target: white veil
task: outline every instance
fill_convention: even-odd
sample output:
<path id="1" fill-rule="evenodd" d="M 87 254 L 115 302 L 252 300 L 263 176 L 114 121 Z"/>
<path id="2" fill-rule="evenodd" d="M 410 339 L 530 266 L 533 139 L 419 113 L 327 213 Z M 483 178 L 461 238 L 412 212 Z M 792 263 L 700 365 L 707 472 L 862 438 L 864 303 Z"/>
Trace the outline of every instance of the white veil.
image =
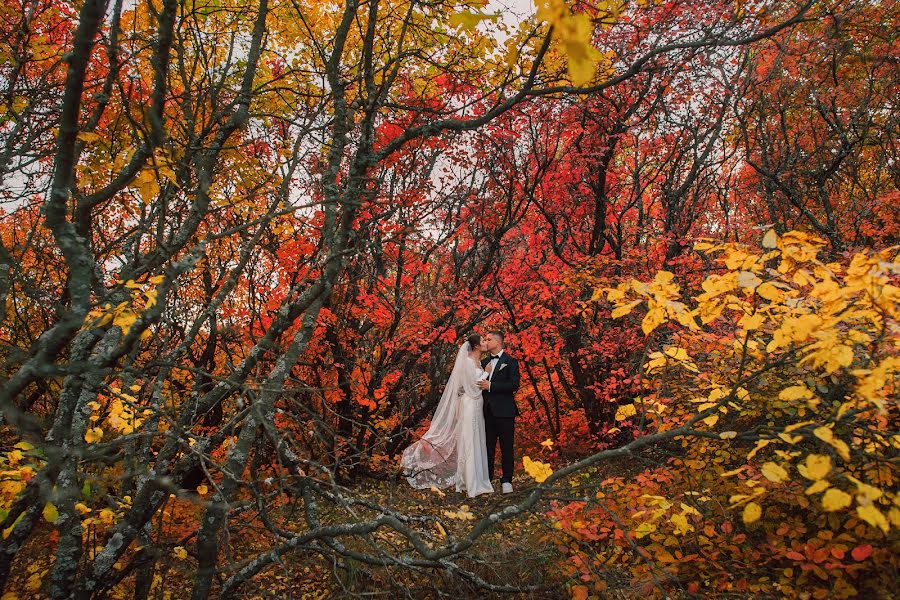
<path id="1" fill-rule="evenodd" d="M 467 357 L 471 351 L 468 341 L 459 350 L 452 371 L 445 387 L 429 428 L 422 438 L 405 449 L 402 454 L 401 465 L 404 474 L 411 485 L 418 489 L 426 489 L 432 487 L 444 488 L 454 484 L 457 470 L 457 439 L 458 413 L 462 394 L 480 395 L 481 391 L 475 383 L 477 366 Z"/>

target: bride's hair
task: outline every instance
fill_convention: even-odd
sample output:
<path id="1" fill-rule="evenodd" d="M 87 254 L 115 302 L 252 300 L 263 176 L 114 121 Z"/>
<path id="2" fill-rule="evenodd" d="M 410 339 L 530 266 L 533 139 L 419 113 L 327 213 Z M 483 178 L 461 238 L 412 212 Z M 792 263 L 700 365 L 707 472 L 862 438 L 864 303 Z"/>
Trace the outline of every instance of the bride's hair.
<path id="1" fill-rule="evenodd" d="M 467 338 L 468 348 L 470 352 L 479 346 L 481 342 L 481 334 L 472 334 Z"/>

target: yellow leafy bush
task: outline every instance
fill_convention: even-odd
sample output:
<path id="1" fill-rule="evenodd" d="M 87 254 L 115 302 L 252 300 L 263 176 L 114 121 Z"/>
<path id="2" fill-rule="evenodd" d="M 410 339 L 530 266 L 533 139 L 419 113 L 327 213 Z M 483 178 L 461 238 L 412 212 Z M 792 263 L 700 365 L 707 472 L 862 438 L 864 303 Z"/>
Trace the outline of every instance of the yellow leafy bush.
<path id="1" fill-rule="evenodd" d="M 638 583 L 662 576 L 711 590 L 847 598 L 866 595 L 889 586 L 890 571 L 900 566 L 889 541 L 900 524 L 900 499 L 895 457 L 900 444 L 897 432 L 900 365 L 900 269 L 896 248 L 861 252 L 838 261 L 825 256 L 826 242 L 806 233 L 794 231 L 779 236 L 769 231 L 759 247 L 701 242 L 694 247 L 716 266 L 700 281 L 661 271 L 649 281 L 628 280 L 594 295 L 611 303 L 615 319 L 629 319 L 649 336 L 640 400 L 620 407 L 616 420 L 630 419 L 638 435 L 671 432 L 683 447 L 662 465 L 642 471 L 633 479 L 605 479 L 596 503 L 574 503 L 556 508 L 557 529 L 580 545 L 558 547 L 574 554 L 585 582 L 593 571 L 616 565 L 627 568 Z M 603 562 L 584 548 L 593 541 L 605 548 Z M 679 505 L 691 506 L 695 512 L 677 511 Z"/>

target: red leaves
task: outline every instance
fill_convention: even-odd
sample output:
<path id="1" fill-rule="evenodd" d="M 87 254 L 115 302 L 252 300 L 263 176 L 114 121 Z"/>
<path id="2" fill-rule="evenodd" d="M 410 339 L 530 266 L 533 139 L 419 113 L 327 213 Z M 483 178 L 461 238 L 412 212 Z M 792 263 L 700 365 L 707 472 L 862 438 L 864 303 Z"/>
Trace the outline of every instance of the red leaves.
<path id="1" fill-rule="evenodd" d="M 855 560 L 859 562 L 863 561 L 872 555 L 873 551 L 873 547 L 868 544 L 856 546 L 851 552 L 851 555 Z"/>

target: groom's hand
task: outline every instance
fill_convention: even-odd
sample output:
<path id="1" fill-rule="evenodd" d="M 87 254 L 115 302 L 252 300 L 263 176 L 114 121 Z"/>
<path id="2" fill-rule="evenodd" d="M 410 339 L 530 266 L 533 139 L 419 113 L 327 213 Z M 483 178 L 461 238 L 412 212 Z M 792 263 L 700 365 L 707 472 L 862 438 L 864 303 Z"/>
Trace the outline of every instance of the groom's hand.
<path id="1" fill-rule="evenodd" d="M 484 391 L 488 391 L 490 388 L 490 382 L 486 380 L 479 380 L 477 383 L 480 389 Z"/>

